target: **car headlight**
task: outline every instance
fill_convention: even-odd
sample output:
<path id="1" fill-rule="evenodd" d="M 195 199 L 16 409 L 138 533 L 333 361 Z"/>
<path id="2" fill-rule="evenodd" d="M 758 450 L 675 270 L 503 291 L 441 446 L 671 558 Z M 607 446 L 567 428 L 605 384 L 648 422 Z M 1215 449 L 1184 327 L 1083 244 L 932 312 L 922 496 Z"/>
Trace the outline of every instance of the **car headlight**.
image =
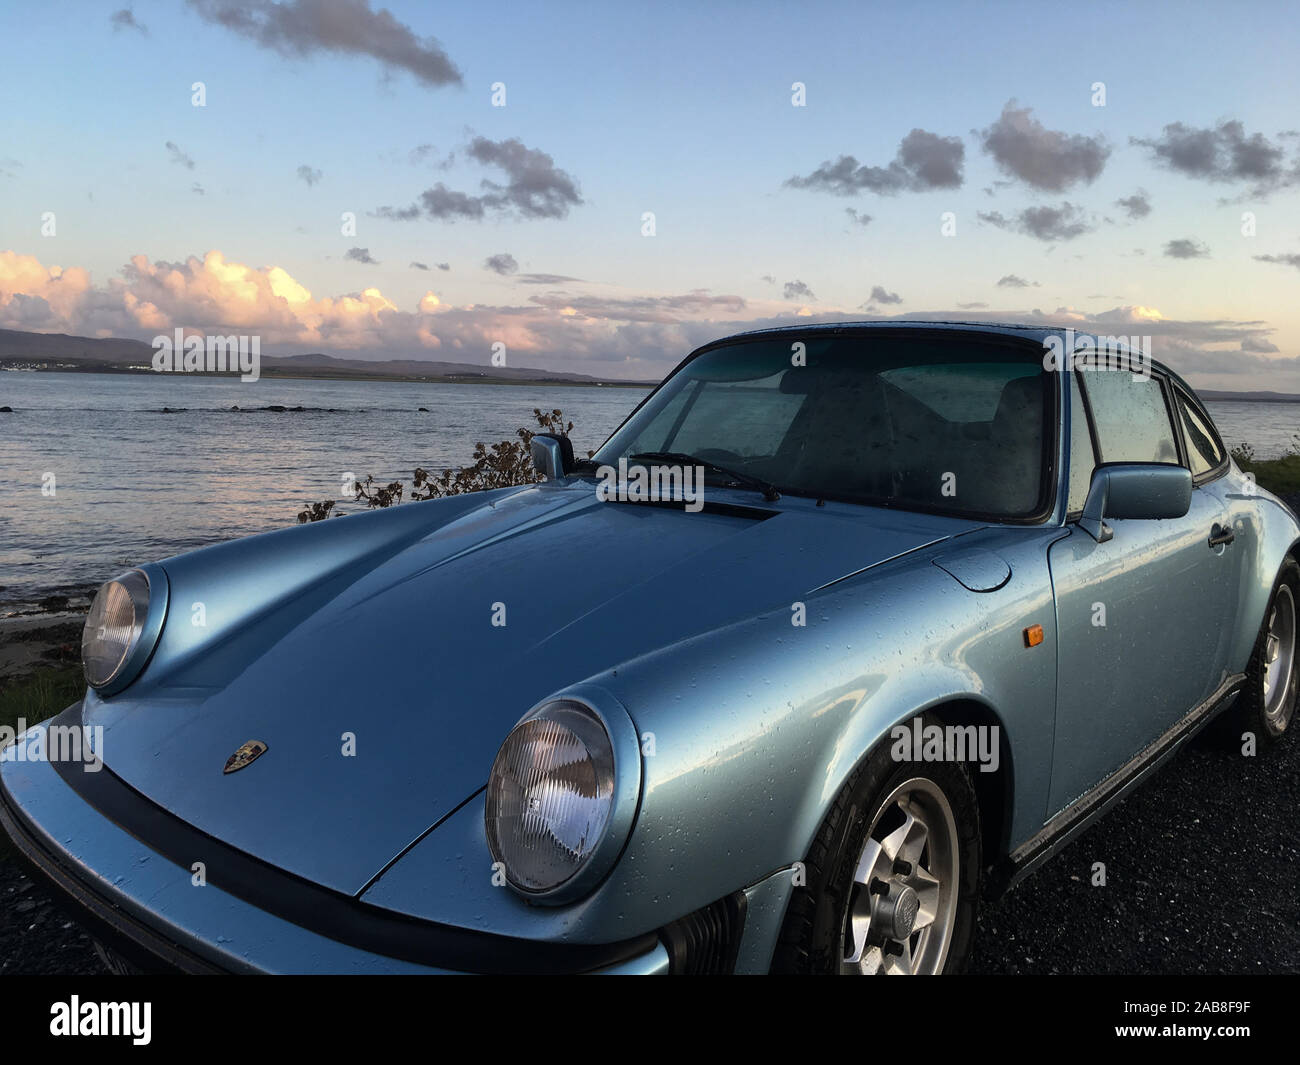
<path id="1" fill-rule="evenodd" d="M 134 674 L 131 668 L 136 665 L 150 616 L 150 580 L 142 570 L 132 570 L 102 585 L 94 598 L 84 626 L 82 640 L 82 658 L 85 677 L 91 687 L 102 689 L 121 681 L 128 681 Z"/>
<path id="2" fill-rule="evenodd" d="M 589 708 L 573 700 L 561 700 L 547 704 L 515 726 L 501 747 L 492 766 L 486 796 L 486 833 L 493 860 L 502 864 L 508 882 L 526 896 L 553 894 L 574 882 L 595 856 L 610 835 L 617 797 L 614 747 L 605 725 Z M 634 786 L 639 788 L 639 758 Z M 615 841 L 620 849 L 627 836 Z"/>

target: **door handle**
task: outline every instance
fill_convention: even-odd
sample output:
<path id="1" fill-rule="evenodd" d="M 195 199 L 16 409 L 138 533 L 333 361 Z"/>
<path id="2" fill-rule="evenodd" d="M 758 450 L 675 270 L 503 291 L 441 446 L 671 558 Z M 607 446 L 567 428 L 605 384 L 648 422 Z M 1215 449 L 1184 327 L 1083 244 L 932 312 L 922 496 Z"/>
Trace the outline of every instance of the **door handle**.
<path id="1" fill-rule="evenodd" d="M 1235 540 L 1235 533 L 1229 525 L 1220 525 L 1216 523 L 1212 527 L 1208 542 L 1209 546 L 1213 548 L 1218 546 L 1230 544 Z"/>

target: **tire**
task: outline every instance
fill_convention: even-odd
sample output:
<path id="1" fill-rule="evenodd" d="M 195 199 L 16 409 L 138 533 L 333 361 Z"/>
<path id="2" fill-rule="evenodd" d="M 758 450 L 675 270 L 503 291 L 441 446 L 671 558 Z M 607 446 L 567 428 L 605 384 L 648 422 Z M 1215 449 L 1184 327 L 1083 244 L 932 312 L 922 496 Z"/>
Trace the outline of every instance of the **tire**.
<path id="1" fill-rule="evenodd" d="M 1294 560 L 1287 558 L 1278 574 L 1246 672 L 1245 686 L 1229 716 L 1238 740 L 1243 732 L 1254 732 L 1261 746 L 1273 743 L 1284 735 L 1294 717 L 1300 673 L 1297 662 L 1297 632 L 1300 627 L 1300 569 Z"/>
<path id="2" fill-rule="evenodd" d="M 805 884 L 794 888 L 773 960 L 774 973 L 924 972 L 961 972 L 973 945 L 981 872 L 979 808 L 968 766 L 953 762 L 895 762 L 888 742 L 875 750 L 853 773 L 830 808 L 804 862 Z M 908 825 L 901 799 L 926 830 L 926 842 L 918 852 L 916 824 Z M 923 725 L 940 723 L 924 715 Z M 937 889 L 925 876 L 937 877 Z M 931 914 L 932 922 L 917 929 Z M 858 920 L 849 921 L 851 907 Z"/>

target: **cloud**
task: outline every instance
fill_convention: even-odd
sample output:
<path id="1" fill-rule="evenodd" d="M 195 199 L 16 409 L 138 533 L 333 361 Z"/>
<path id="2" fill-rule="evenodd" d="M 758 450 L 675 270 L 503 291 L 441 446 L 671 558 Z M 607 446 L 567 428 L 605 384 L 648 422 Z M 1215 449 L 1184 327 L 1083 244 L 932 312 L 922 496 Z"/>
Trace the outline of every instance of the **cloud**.
<path id="1" fill-rule="evenodd" d="M 148 30 L 146 26 L 138 21 L 130 8 L 124 8 L 110 14 L 109 20 L 115 32 L 123 30 L 134 30 L 148 37 Z"/>
<path id="2" fill-rule="evenodd" d="M 900 304 L 904 301 L 898 294 L 889 292 L 883 286 L 877 285 L 872 288 L 868 303 L 888 305 Z"/>
<path id="3" fill-rule="evenodd" d="M 1131 143 L 1147 148 L 1155 162 L 1165 168 L 1192 178 L 1215 183 L 1251 182 L 1253 194 L 1262 194 L 1300 182 L 1300 161 L 1286 166 L 1284 147 L 1269 140 L 1258 132 L 1248 135 L 1241 121 L 1225 119 L 1212 128 L 1196 128 L 1177 122 L 1166 125 L 1160 137 L 1151 139 L 1130 138 Z"/>
<path id="4" fill-rule="evenodd" d="M 978 213 L 977 217 L 982 221 L 1000 228 L 1018 232 L 1042 241 L 1059 241 L 1070 240 L 1095 228 L 1087 220 L 1080 208 L 1068 202 L 1064 202 L 1057 207 L 1039 206 L 1029 207 L 1010 219 L 999 212 Z"/>
<path id="5" fill-rule="evenodd" d="M 33 256 L 0 250 L 0 327 L 79 335 L 127 337 L 146 341 L 179 327 L 201 333 L 254 333 L 261 336 L 263 354 L 282 355 L 319 351 L 360 356 L 438 359 L 488 365 L 494 342 L 507 343 L 516 363 L 636 379 L 658 378 L 695 346 L 740 331 L 788 324 L 845 321 L 859 315 L 849 308 L 814 313 L 776 301 L 752 306 L 739 296 L 700 290 L 668 295 L 537 293 L 520 305 L 448 305 L 428 290 L 408 308 L 399 307 L 376 287 L 338 296 L 318 296 L 281 266 L 255 267 L 231 261 L 216 249 L 180 262 L 152 261 L 138 254 L 110 279 L 95 285 L 86 269 L 47 266 Z M 1112 334 L 1152 334 L 1154 355 L 1211 387 L 1300 391 L 1300 360 L 1263 351 L 1273 332 L 1266 322 L 1226 320 L 1182 321 L 1166 319 L 1156 308 L 1125 304 L 1095 315 L 1060 306 L 1055 311 L 987 309 L 965 306 L 893 316 L 900 321 L 967 319 L 1065 325 Z"/>
<path id="6" fill-rule="evenodd" d="M 770 274 L 760 275 L 760 279 L 766 283 L 771 284 L 776 284 L 776 278 Z"/>
<path id="7" fill-rule="evenodd" d="M 891 195 L 906 191 L 916 192 L 959 188 L 963 182 L 964 145 L 958 137 L 945 137 L 915 127 L 901 142 L 895 158 L 884 168 L 862 165 L 852 155 L 842 155 L 834 163 L 827 161 L 806 177 L 793 176 L 784 183 L 788 187 L 815 190 L 842 196 L 852 196 L 864 192 Z"/>
<path id="8" fill-rule="evenodd" d="M 297 172 L 297 176 L 309 186 L 313 186 L 321 180 L 323 176 L 322 170 L 315 169 L 305 164 L 298 167 Z"/>
<path id="9" fill-rule="evenodd" d="M 197 182 L 192 182 L 191 191 L 197 195 L 206 195 L 206 191 L 202 185 Z"/>
<path id="10" fill-rule="evenodd" d="M 1179 259 L 1210 258 L 1209 248 L 1202 243 L 1191 239 L 1174 239 L 1165 244 L 1163 254 L 1167 257 Z"/>
<path id="11" fill-rule="evenodd" d="M 23 164 L 18 160 L 11 157 L 0 157 L 0 177 L 15 177 L 17 170 L 22 168 Z"/>
<path id="12" fill-rule="evenodd" d="M 1252 256 L 1255 260 L 1268 263 L 1291 266 L 1300 269 L 1300 254 L 1285 254 L 1277 255 L 1268 254 Z"/>
<path id="13" fill-rule="evenodd" d="M 519 268 L 518 263 L 513 256 L 507 253 L 500 253 L 488 257 L 484 262 L 484 268 L 503 276 L 517 273 Z"/>
<path id="14" fill-rule="evenodd" d="M 451 268 L 449 263 L 444 262 L 436 264 L 438 270 L 445 271 L 449 271 Z"/>
<path id="15" fill-rule="evenodd" d="M 184 152 L 172 141 L 167 141 L 164 147 L 168 150 L 171 162 L 184 167 L 190 170 L 194 170 L 196 165 L 193 159 Z"/>
<path id="16" fill-rule="evenodd" d="M 429 271 L 430 267 L 426 263 L 415 261 L 413 261 L 409 264 L 412 269 L 417 269 L 421 271 Z"/>
<path id="17" fill-rule="evenodd" d="M 853 223 L 859 226 L 866 226 L 873 220 L 873 216 L 864 213 L 860 213 L 852 207 L 845 208 L 845 212 Z"/>
<path id="18" fill-rule="evenodd" d="M 1032 108 L 1016 108 L 1014 99 L 1005 104 L 999 119 L 977 135 L 981 138 L 984 151 L 991 155 L 1000 169 L 1037 189 L 1060 192 L 1080 182 L 1092 183 L 1103 170 L 1110 151 L 1101 137 L 1089 137 L 1046 129 L 1032 114 Z"/>
<path id="19" fill-rule="evenodd" d="M 318 53 L 345 54 L 374 58 L 386 73 L 404 70 L 431 88 L 464 83 L 460 72 L 434 37 L 421 38 L 386 9 L 373 11 L 365 0 L 191 0 L 188 5 L 203 19 L 283 55 L 306 57 Z"/>
<path id="20" fill-rule="evenodd" d="M 1031 282 L 1018 276 L 1013 274 L 1005 275 L 996 282 L 996 287 L 1017 288 L 1039 287 L 1039 282 Z"/>
<path id="21" fill-rule="evenodd" d="M 438 157 L 438 150 L 433 143 L 422 143 L 409 151 L 406 156 L 406 161 L 411 165 L 423 165 L 427 163 L 435 169 L 442 170 L 447 170 L 454 164 L 456 156 L 455 152 L 450 152 L 442 157 Z"/>
<path id="22" fill-rule="evenodd" d="M 806 300 L 811 301 L 815 300 L 815 296 L 807 284 L 800 280 L 785 282 L 783 290 L 783 297 L 787 300 Z"/>
<path id="23" fill-rule="evenodd" d="M 961 309 L 966 310 L 979 310 L 988 308 L 988 304 L 983 302 L 975 302 L 963 303 L 959 302 L 956 306 Z"/>
<path id="24" fill-rule="evenodd" d="M 481 194 L 477 196 L 451 189 L 441 182 L 421 193 L 417 202 L 405 208 L 381 207 L 374 212 L 375 216 L 402 221 L 412 220 L 424 215 L 432 219 L 455 220 L 483 220 L 489 213 L 512 214 L 525 219 L 547 218 L 558 219 L 566 217 L 570 209 L 584 203 L 573 176 L 555 166 L 552 156 L 540 150 L 528 148 L 516 138 L 497 142 L 478 135 L 471 142 L 466 154 L 477 163 L 504 171 L 505 184 L 486 178 L 480 182 Z"/>
<path id="25" fill-rule="evenodd" d="M 216 333 L 259 333 L 268 344 L 293 345 L 298 350 L 399 348 L 403 345 L 419 346 L 420 315 L 404 315 L 374 287 L 357 294 L 319 299 L 281 267 L 255 268 L 228 260 L 216 249 L 183 262 L 151 261 L 141 254 L 133 257 L 116 276 L 101 285 L 92 285 L 87 270 L 44 266 L 34 257 L 0 250 L 0 328 L 9 325 L 38 298 L 50 307 L 42 330 L 93 336 L 117 336 L 147 340 L 178 327 Z M 421 304 L 437 307 L 437 299 L 429 292 Z"/>
<path id="26" fill-rule="evenodd" d="M 580 282 L 580 279 L 563 275 L 544 273 L 518 274 L 515 279 L 518 283 L 534 285 L 549 285 Z"/>
<path id="27" fill-rule="evenodd" d="M 1145 217 L 1151 213 L 1151 206 L 1148 193 L 1143 189 L 1139 189 L 1132 195 L 1115 201 L 1115 205 L 1125 210 L 1130 219 L 1137 219 Z"/>
<path id="28" fill-rule="evenodd" d="M 372 257 L 368 248 L 352 247 L 345 253 L 344 259 L 368 265 L 379 265 L 379 262 Z"/>
<path id="29" fill-rule="evenodd" d="M 1257 337 L 1247 337 L 1241 341 L 1240 347 L 1243 352 L 1264 354 L 1273 353 L 1277 353 L 1280 349 L 1274 344 L 1266 339 Z"/>
<path id="30" fill-rule="evenodd" d="M 537 295 L 530 298 L 531 304 L 560 312 L 564 317 L 665 324 L 694 321 L 721 313 L 737 314 L 746 308 L 746 301 L 739 296 L 713 294 L 706 290 L 694 290 L 678 296 L 636 296 L 632 297 Z"/>

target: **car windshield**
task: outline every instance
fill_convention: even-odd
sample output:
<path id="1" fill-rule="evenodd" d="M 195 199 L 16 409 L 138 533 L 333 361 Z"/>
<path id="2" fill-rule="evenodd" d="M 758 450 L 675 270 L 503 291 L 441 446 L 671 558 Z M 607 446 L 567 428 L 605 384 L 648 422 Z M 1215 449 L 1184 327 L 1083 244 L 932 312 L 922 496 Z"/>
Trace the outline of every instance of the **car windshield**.
<path id="1" fill-rule="evenodd" d="M 961 337 L 953 340 L 848 333 L 830 336 L 800 335 L 728 343 L 693 358 L 668 379 L 593 456 L 593 463 L 612 466 L 622 459 L 690 456 L 709 466 L 709 477 L 725 479 L 725 471 L 740 475 L 730 483 L 743 486 L 766 482 L 782 493 L 981 517 L 1026 518 L 1042 512 L 1047 503 L 1048 441 L 1052 424 L 1050 378 L 1034 350 Z"/>

